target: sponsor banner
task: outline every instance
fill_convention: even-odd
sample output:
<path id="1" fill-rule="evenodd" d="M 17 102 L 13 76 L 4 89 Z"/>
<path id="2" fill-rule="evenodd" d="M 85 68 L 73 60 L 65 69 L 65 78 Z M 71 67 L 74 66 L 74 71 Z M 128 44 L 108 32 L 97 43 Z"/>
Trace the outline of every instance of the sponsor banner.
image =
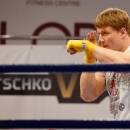
<path id="1" fill-rule="evenodd" d="M 31 95 L 36 96 L 40 95 L 41 96 L 56 96 L 59 103 L 86 103 L 80 97 L 79 80 L 80 74 L 78 73 L 71 73 L 73 74 L 63 73 L 54 73 L 52 74 L 36 74 L 26 74 L 28 75 L 22 74 L 21 75 L 15 74 L 10 74 L 0 75 L 0 95 L 10 96 L 11 95 L 27 96 Z M 100 103 L 103 98 L 107 96 L 106 92 L 104 95 L 97 100 L 91 103 Z"/>
<path id="2" fill-rule="evenodd" d="M 28 73 L 21 74 L 17 74 L 13 73 L 11 74 L 0 74 L 0 108 L 0 112 L 1 116 L 0 119 L 4 120 L 11 119 L 30 119 L 28 120 L 35 119 L 96 119 L 110 117 L 109 112 L 109 107 L 107 107 L 108 103 L 108 95 L 109 94 L 105 93 L 99 98 L 93 102 L 89 103 L 83 101 L 80 97 L 79 83 L 80 79 L 80 73 L 38 73 L 26 74 Z M 107 114 L 103 114 L 103 112 L 106 113 Z M 102 111 L 102 109 L 106 110 Z"/>

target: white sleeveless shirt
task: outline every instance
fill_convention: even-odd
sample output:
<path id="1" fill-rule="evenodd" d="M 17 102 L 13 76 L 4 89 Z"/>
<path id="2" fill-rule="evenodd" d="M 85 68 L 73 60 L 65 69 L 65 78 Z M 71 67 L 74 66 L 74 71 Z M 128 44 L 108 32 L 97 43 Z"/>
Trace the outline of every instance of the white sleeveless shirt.
<path id="1" fill-rule="evenodd" d="M 110 111 L 113 115 L 114 119 L 119 120 L 130 120 L 130 73 L 124 73 L 110 72 L 106 72 L 106 86 L 110 99 Z M 130 46 L 126 49 L 129 50 L 130 50 Z"/>

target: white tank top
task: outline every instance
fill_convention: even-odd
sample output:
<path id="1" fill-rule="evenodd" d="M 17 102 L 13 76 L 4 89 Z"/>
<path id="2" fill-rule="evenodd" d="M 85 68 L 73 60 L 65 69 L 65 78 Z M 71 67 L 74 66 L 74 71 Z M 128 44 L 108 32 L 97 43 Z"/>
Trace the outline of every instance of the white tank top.
<path id="1" fill-rule="evenodd" d="M 111 72 L 107 72 L 106 75 L 106 86 L 110 99 L 110 111 L 113 115 L 114 119 L 121 120 L 129 120 L 130 118 L 130 73 L 123 73 Z M 130 46 L 126 49 L 129 50 L 130 50 Z"/>

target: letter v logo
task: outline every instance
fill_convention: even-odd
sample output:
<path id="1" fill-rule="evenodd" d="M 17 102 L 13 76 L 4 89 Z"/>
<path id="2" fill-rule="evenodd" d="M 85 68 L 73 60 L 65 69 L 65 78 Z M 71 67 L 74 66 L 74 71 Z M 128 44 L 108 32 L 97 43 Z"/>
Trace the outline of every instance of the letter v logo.
<path id="1" fill-rule="evenodd" d="M 63 98 L 70 98 L 72 95 L 76 82 L 79 74 L 77 73 L 73 73 L 71 76 L 68 86 L 66 86 L 62 75 L 61 73 L 57 73 L 56 76 L 59 86 L 61 93 Z"/>

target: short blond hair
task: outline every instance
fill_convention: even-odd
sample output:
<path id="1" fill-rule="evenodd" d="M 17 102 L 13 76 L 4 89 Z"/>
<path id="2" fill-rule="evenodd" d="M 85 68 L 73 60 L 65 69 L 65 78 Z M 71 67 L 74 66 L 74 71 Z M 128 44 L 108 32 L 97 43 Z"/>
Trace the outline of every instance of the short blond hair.
<path id="1" fill-rule="evenodd" d="M 97 29 L 97 27 L 99 28 L 107 26 L 110 26 L 117 30 L 117 31 L 124 27 L 127 31 L 130 36 L 130 19 L 127 13 L 123 10 L 116 8 L 109 8 L 105 10 L 98 15 L 95 21 L 94 25 Z"/>

